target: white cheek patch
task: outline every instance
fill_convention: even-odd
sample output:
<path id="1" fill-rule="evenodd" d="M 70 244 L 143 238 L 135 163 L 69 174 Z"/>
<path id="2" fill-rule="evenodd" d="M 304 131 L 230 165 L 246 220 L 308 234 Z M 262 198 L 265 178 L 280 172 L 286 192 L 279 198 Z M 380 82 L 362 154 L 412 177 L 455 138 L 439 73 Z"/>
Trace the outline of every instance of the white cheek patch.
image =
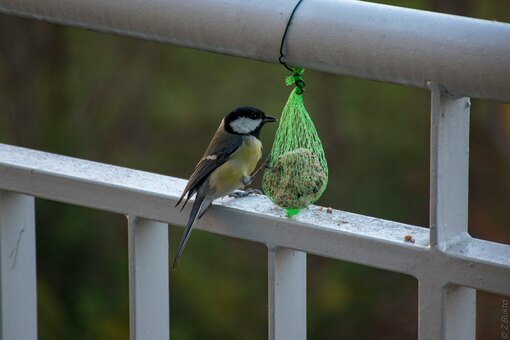
<path id="1" fill-rule="evenodd" d="M 247 134 L 255 130 L 262 123 L 262 119 L 252 119 L 245 117 L 240 117 L 231 122 L 230 121 L 230 126 L 234 132 L 242 134 Z"/>

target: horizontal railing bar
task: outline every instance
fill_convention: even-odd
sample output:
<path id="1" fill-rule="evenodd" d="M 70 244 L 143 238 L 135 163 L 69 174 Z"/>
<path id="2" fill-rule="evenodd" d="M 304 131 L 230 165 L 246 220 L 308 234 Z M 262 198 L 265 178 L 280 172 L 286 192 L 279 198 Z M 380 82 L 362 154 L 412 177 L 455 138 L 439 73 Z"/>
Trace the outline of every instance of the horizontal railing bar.
<path id="1" fill-rule="evenodd" d="M 510 296 L 510 273 L 509 269 L 510 255 L 510 245 L 472 238 L 466 235 L 464 239 L 460 240 L 444 251 L 447 255 L 447 262 L 443 263 L 446 270 L 451 270 L 451 268 L 457 268 L 457 272 L 453 275 L 454 279 L 449 280 L 449 282 L 483 290 L 489 290 L 483 287 L 491 287 L 490 291 L 503 295 Z M 491 278 L 489 283 L 489 277 Z"/>
<path id="2" fill-rule="evenodd" d="M 510 24 L 357 1 L 314 0 L 303 2 L 294 16 L 286 44 L 286 60 L 291 64 L 322 71 L 426 88 L 429 80 L 440 84 L 453 94 L 477 98 L 492 99 L 510 102 L 510 64 L 507 59 L 510 54 Z M 263 0 L 252 2 L 237 0 L 199 0 L 177 1 L 151 0 L 96 1 L 38 0 L 0 0 L 0 13 L 18 15 L 68 25 L 226 54 L 277 63 L 282 34 L 295 3 L 287 0 Z"/>
<path id="3" fill-rule="evenodd" d="M 276 207 L 265 197 L 259 196 L 239 200 L 225 199 L 218 201 L 204 217 L 196 223 L 196 228 L 216 233 L 275 246 L 282 246 L 315 254 L 334 258 L 343 257 L 347 259 L 355 249 L 349 250 L 353 245 L 343 239 L 343 235 L 358 235 L 358 247 L 372 248 L 372 239 L 381 239 L 382 251 L 386 251 L 391 258 L 386 261 L 378 256 L 357 259 L 368 264 L 374 261 L 381 267 L 410 274 L 414 273 L 414 264 L 410 260 L 417 249 L 425 250 L 428 244 L 428 229 L 383 220 L 339 211 L 328 212 L 317 207 L 303 212 L 293 219 L 284 218 L 284 211 Z M 26 193 L 37 197 L 124 214 L 128 214 L 177 225 L 184 225 L 188 217 L 188 209 L 181 213 L 178 209 L 173 207 L 186 183 L 184 180 L 93 162 L 12 146 L 0 144 L 0 188 Z M 416 243 L 405 243 L 403 237 L 408 234 L 413 235 Z M 299 233 L 301 244 L 289 240 L 288 236 Z M 313 243 L 322 237 L 327 244 Z M 385 245 L 395 245 L 399 251 L 390 246 L 386 249 Z M 404 270 L 401 261 L 408 262 Z M 317 225 L 312 227 L 308 225 L 312 221 Z"/>
<path id="4" fill-rule="evenodd" d="M 275 206 L 265 196 L 254 196 L 241 199 L 223 199 L 214 204 L 211 210 L 196 225 L 198 229 L 233 237 L 267 244 L 272 247 L 280 246 L 321 256 L 353 262 L 419 277 L 433 273 L 448 282 L 462 283 L 474 288 L 510 295 L 510 284 L 505 287 L 504 282 L 510 275 L 510 258 L 504 257 L 503 252 L 510 253 L 510 246 L 479 240 L 473 242 L 484 247 L 484 251 L 467 251 L 463 256 L 462 251 L 452 244 L 452 256 L 446 251 L 433 251 L 429 248 L 428 229 L 370 217 L 312 206 L 291 219 L 286 218 L 283 210 Z M 181 213 L 173 207 L 185 184 L 184 180 L 17 147 L 0 144 L 0 188 L 58 201 L 124 214 L 129 214 L 176 225 L 184 225 L 188 216 L 188 209 Z M 407 235 L 414 237 L 414 243 L 404 241 Z M 500 255 L 489 257 L 492 247 Z M 477 279 L 480 272 L 484 273 L 484 278 Z"/>

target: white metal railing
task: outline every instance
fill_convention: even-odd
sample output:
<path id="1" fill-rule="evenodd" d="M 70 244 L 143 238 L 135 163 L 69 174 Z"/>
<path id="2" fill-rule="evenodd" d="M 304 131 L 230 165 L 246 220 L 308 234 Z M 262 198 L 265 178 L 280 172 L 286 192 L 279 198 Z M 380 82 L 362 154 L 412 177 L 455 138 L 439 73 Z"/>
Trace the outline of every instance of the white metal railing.
<path id="1" fill-rule="evenodd" d="M 294 19 L 288 42 L 288 61 L 309 68 L 428 88 L 432 91 L 431 126 L 430 229 L 335 210 L 328 215 L 313 206 L 290 220 L 265 197 L 220 200 L 197 224 L 198 229 L 267 244 L 269 251 L 269 339 L 304 339 L 306 335 L 306 253 L 358 263 L 414 276 L 419 280 L 419 339 L 475 339 L 475 289 L 510 296 L 510 246 L 472 238 L 467 231 L 469 115 L 469 98 L 463 96 L 510 101 L 510 64 L 506 59 L 510 53 L 510 25 L 499 23 L 352 1 L 313 0 L 304 2 Z M 0 331 L 3 339 L 33 339 L 37 336 L 35 267 L 34 196 L 127 215 L 129 235 L 131 335 L 132 339 L 169 338 L 167 223 L 184 225 L 186 216 L 171 208 L 185 185 L 184 180 L 0 144 L 0 223 Z M 176 3 L 159 0 L 90 1 L 71 2 L 63 0 L 0 0 L 0 12 L 27 16 L 46 20 L 274 62 L 278 59 L 279 34 L 285 26 L 292 4 L 283 0 L 264 0 L 249 4 L 238 0 L 216 1 L 196 0 Z M 404 242 L 405 235 L 411 235 L 416 242 Z"/>
<path id="2" fill-rule="evenodd" d="M 360 77 L 425 88 L 428 81 L 436 81 L 455 95 L 510 101 L 510 64 L 507 59 L 510 54 L 510 25 L 503 23 L 350 0 L 304 0 L 296 13 L 286 39 L 285 56 L 288 64 L 326 72 Z M 277 63 L 282 35 L 296 0 L 260 0 L 256 1 L 230 0 L 195 0 L 179 1 L 157 0 L 93 0 L 79 1 L 57 0 L 0 0 L 0 12 L 45 20 L 53 22 L 215 52 Z"/>

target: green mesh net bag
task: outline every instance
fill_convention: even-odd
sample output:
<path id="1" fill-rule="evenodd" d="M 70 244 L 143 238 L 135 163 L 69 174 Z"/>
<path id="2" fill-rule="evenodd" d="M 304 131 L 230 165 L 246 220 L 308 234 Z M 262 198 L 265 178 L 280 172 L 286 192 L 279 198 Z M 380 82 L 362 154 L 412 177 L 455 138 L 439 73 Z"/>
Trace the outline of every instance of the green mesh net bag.
<path id="1" fill-rule="evenodd" d="M 265 193 L 275 204 L 286 209 L 288 217 L 294 215 L 319 199 L 326 188 L 328 179 L 328 168 L 322 144 L 312 121 L 304 106 L 302 97 L 304 84 L 302 77 L 303 69 L 295 68 L 294 75 L 286 78 L 286 85 L 297 85 L 290 95 L 281 115 L 273 146 L 269 158 L 269 162 L 263 177 L 263 189 Z"/>

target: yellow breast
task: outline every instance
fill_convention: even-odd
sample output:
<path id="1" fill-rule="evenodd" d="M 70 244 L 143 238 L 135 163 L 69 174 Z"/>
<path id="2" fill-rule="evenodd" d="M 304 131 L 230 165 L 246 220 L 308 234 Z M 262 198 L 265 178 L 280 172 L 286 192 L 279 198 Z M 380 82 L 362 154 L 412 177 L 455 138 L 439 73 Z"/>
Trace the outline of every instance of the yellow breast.
<path id="1" fill-rule="evenodd" d="M 229 160 L 212 172 L 209 179 L 209 185 L 214 186 L 214 190 L 218 195 L 220 197 L 226 195 L 237 189 L 242 189 L 243 185 L 242 180 L 243 176 L 250 176 L 255 169 L 262 155 L 262 144 L 258 139 L 252 136 L 245 136 L 242 144 L 229 158 Z"/>

